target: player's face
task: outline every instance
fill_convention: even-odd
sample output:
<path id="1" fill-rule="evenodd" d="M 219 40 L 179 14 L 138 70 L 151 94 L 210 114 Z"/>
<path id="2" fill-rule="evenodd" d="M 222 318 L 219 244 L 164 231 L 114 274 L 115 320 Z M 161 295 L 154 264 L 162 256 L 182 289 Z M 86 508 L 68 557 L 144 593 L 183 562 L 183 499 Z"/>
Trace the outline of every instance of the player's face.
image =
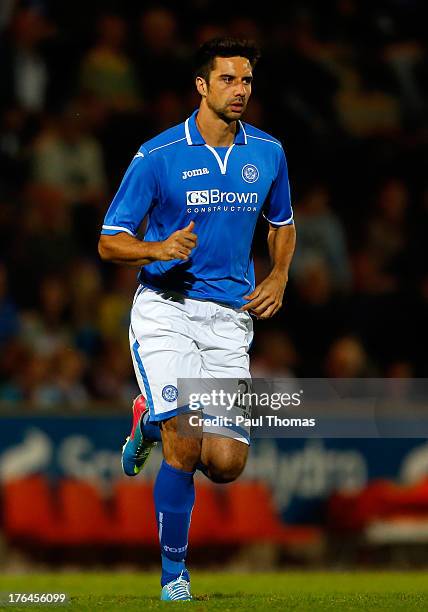
<path id="1" fill-rule="evenodd" d="M 251 93 L 252 79 L 253 79 L 251 65 L 248 59 L 241 57 L 224 58 L 218 57 L 215 60 L 214 69 L 210 72 L 209 81 L 206 85 L 206 102 L 209 108 L 225 121 L 229 122 L 240 119 L 246 108 Z"/>

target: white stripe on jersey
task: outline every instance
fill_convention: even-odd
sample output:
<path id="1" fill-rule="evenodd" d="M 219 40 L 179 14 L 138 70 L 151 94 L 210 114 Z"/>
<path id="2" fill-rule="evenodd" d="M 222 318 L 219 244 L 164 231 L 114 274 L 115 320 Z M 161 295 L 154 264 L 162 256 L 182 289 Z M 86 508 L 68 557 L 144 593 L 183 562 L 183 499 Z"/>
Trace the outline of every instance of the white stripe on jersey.
<path id="1" fill-rule="evenodd" d="M 268 139 L 260 137 L 255 136 L 248 134 L 248 138 L 251 138 L 261 140 L 275 144 L 281 148 L 282 148 L 281 144 L 273 140 Z"/>
<path id="2" fill-rule="evenodd" d="M 157 150 L 171 145 L 182 141 L 186 139 L 184 136 L 183 138 L 176 140 L 160 146 L 154 148 L 148 151 L 150 155 L 152 152 Z"/>
<path id="3" fill-rule="evenodd" d="M 121 226 L 116 226 L 104 225 L 103 224 L 102 229 L 111 230 L 117 230 L 125 232 L 131 235 L 131 236 L 135 236 L 130 230 L 126 228 Z"/>
<path id="4" fill-rule="evenodd" d="M 189 128 L 189 117 L 185 122 L 185 133 L 188 146 L 193 144 L 191 138 Z"/>

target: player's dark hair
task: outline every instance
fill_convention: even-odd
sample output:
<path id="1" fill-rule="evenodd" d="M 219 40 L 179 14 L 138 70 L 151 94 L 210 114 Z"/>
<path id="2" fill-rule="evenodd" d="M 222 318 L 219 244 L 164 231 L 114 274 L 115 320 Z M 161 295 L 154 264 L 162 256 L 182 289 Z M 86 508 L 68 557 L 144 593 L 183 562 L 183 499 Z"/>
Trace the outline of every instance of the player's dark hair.
<path id="1" fill-rule="evenodd" d="M 209 82 L 209 75 L 214 66 L 215 58 L 220 57 L 224 58 L 231 57 L 245 57 L 250 63 L 253 69 L 260 56 L 260 51 L 258 45 L 253 41 L 241 38 L 223 36 L 211 39 L 202 44 L 196 53 L 195 60 L 194 77 L 202 77 L 205 81 Z"/>

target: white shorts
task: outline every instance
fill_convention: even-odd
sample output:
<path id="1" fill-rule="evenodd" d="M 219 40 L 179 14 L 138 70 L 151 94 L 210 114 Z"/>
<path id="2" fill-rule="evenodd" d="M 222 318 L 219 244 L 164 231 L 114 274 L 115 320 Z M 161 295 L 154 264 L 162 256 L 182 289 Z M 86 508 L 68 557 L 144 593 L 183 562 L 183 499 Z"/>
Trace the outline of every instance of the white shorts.
<path id="1" fill-rule="evenodd" d="M 130 346 L 136 376 L 142 393 L 145 397 L 150 411 L 150 421 L 161 421 L 189 410 L 188 405 L 180 405 L 177 389 L 177 379 L 250 379 L 248 351 L 253 337 L 253 323 L 250 314 L 214 302 L 191 299 L 173 292 L 153 290 L 141 285 L 135 295 L 131 311 L 130 332 Z M 216 432 L 204 426 L 203 432 L 217 433 L 249 443 L 249 427 L 236 427 L 219 428 Z M 240 409 L 233 407 L 227 416 L 234 416 L 234 411 Z M 217 416 L 210 410 L 207 419 Z"/>

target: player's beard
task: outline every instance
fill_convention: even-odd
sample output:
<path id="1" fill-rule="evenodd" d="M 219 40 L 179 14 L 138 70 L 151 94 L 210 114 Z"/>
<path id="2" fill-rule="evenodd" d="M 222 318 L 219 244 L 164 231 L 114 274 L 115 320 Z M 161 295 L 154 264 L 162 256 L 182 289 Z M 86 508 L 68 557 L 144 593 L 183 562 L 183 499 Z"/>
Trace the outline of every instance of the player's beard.
<path id="1" fill-rule="evenodd" d="M 231 123 L 240 119 L 245 112 L 248 100 L 242 100 L 242 108 L 239 112 L 237 111 L 233 111 L 229 108 L 234 101 L 229 101 L 222 106 L 216 106 L 211 103 L 207 100 L 207 104 L 210 109 L 220 118 L 227 123 Z"/>

